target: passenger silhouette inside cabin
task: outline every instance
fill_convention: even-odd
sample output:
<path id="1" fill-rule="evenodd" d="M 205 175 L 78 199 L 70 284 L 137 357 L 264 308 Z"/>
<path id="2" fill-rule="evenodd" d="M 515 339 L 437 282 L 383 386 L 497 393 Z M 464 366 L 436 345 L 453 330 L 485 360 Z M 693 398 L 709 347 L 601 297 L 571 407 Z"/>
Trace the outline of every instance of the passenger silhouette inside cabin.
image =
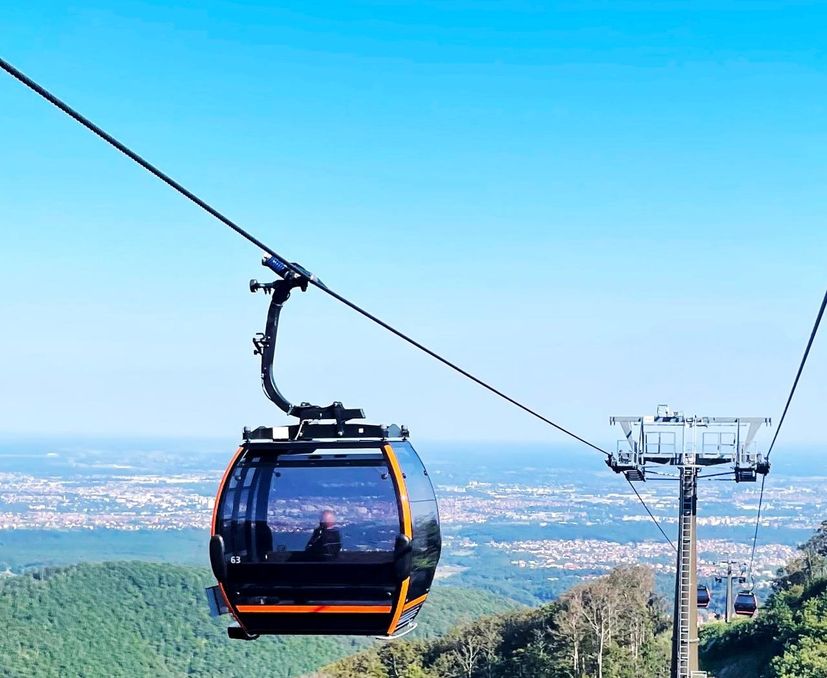
<path id="1" fill-rule="evenodd" d="M 305 548 L 305 552 L 315 559 L 322 560 L 332 560 L 337 557 L 341 549 L 341 538 L 339 529 L 336 526 L 336 520 L 335 513 L 331 510 L 324 510 L 321 515 L 319 526 L 316 527 Z"/>

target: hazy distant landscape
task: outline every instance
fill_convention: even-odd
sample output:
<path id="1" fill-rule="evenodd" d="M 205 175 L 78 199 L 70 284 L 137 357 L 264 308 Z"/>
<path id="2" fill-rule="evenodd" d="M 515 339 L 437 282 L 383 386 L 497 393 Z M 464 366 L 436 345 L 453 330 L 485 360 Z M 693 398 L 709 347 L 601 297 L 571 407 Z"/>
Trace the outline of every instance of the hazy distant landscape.
<path id="1" fill-rule="evenodd" d="M 827 678 L 827 460 L 824 429 L 827 226 L 825 2 L 472 2 L 87 0 L 83 2 L 0 3 L 0 111 L 0 243 L 3 328 L 0 337 L 0 662 L 0 678 L 696 678 Z M 338 423 L 336 461 L 249 454 L 221 481 L 244 427 L 280 425 L 295 417 L 292 439 L 315 440 Z M 351 452 L 350 408 L 362 408 L 372 422 L 407 424 L 427 474 L 415 460 Z M 222 595 L 211 591 L 212 616 L 204 589 L 216 584 L 208 553 L 213 512 L 221 526 L 211 548 Z"/>
<path id="2" fill-rule="evenodd" d="M 432 596 L 409 643 L 384 645 L 356 638 L 270 638 L 242 645 L 225 639 L 226 618 L 210 619 L 202 590 L 212 582 L 206 548 L 213 496 L 234 441 L 196 440 L 52 440 L 4 441 L 0 447 L 0 573 L 0 622 L 24 629 L 22 634 L 0 641 L 6 661 L 0 668 L 6 675 L 216 675 L 299 676 L 328 665 L 325 676 L 361 676 L 371 666 L 402 661 L 413 667 L 437 661 L 455 662 L 467 639 L 496 638 L 497 667 L 507 675 L 507 643 L 516 643 L 513 660 L 523 667 L 537 628 L 559 624 L 570 592 L 580 586 L 602 586 L 600 576 L 616 577 L 629 565 L 649 565 L 660 602 L 647 613 L 643 607 L 634 614 L 648 618 L 652 675 L 657 675 L 669 632 L 662 613 L 671 607 L 674 557 L 624 482 L 606 467 L 599 456 L 563 448 L 538 445 L 444 444 L 421 442 L 418 447 L 436 484 L 443 525 L 444 548 Z M 763 526 L 756 556 L 759 593 L 766 600 L 774 572 L 796 555 L 796 545 L 807 540 L 827 513 L 818 453 L 801 450 L 779 455 L 766 487 Z M 722 592 L 712 579 L 722 558 L 749 560 L 758 486 L 711 481 L 702 484 L 699 518 L 699 572 L 713 589 L 713 603 L 702 619 L 721 610 Z M 668 532 L 675 532 L 675 483 L 655 480 L 637 486 Z M 20 662 L 33 659 L 36 673 L 19 673 Z M 520 605 L 532 606 L 532 610 L 501 616 Z M 713 645 L 705 645 L 705 661 L 714 661 Z M 112 617 L 107 610 L 117 600 L 118 614 Z"/>
<path id="3" fill-rule="evenodd" d="M 671 552 L 622 480 L 605 467 L 600 457 L 577 450 L 527 445 L 514 446 L 420 443 L 418 447 L 429 466 L 439 494 L 445 546 L 438 573 L 438 584 L 482 589 L 527 604 L 551 599 L 583 578 L 602 574 L 621 564 L 650 564 L 660 575 L 661 588 L 668 588 L 674 565 Z M 0 568 L 12 573 L 79 562 L 140 559 L 206 567 L 207 532 L 214 492 L 233 445 L 232 441 L 56 440 L 5 441 L 0 450 Z M 777 464 L 767 482 L 761 539 L 755 556 L 759 587 L 781 566 L 827 514 L 823 479 L 807 451 L 776 455 Z M 707 481 L 701 488 L 699 567 L 702 576 L 712 577 L 721 558 L 748 560 L 757 500 L 757 485 Z M 674 531 L 675 484 L 659 480 L 637 486 L 668 531 Z"/>

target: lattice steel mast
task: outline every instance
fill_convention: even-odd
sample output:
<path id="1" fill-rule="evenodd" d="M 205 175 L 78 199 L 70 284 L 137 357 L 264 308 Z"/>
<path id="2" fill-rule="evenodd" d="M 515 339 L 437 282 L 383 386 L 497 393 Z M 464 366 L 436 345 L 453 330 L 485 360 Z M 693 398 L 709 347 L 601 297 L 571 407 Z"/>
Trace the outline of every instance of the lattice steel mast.
<path id="1" fill-rule="evenodd" d="M 671 678 L 697 678 L 706 675 L 699 670 L 697 620 L 697 543 L 696 532 L 698 480 L 702 469 L 711 466 L 728 465 L 732 467 L 732 479 L 738 482 L 755 482 L 758 476 L 769 473 L 769 462 L 754 449 L 754 439 L 761 425 L 770 425 L 770 419 L 758 417 L 698 417 L 672 411 L 665 405 L 659 405 L 655 416 L 610 417 L 610 423 L 621 425 L 625 439 L 618 441 L 617 452 L 609 456 L 607 463 L 615 472 L 624 474 L 629 481 L 646 481 L 646 466 L 652 464 L 675 466 L 679 471 L 679 504 Z"/>

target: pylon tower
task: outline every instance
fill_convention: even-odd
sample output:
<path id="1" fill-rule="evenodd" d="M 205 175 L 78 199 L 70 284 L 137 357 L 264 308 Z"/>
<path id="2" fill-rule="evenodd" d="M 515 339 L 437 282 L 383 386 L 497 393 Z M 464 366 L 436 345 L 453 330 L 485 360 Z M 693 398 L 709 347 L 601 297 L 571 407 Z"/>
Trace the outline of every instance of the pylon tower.
<path id="1" fill-rule="evenodd" d="M 714 473 L 720 479 L 730 478 L 736 482 L 755 482 L 757 475 L 769 473 L 769 464 L 761 453 L 754 451 L 754 439 L 761 425 L 770 425 L 770 419 L 757 417 L 709 417 L 689 416 L 673 411 L 666 405 L 658 405 L 656 416 L 610 417 L 610 423 L 620 425 L 625 437 L 617 443 L 617 451 L 607 459 L 607 463 L 616 473 L 623 473 L 631 482 L 644 482 L 652 465 L 673 466 L 678 469 L 679 499 L 672 651 L 671 678 L 700 678 L 707 675 L 699 670 L 697 614 L 697 524 L 698 480 L 704 477 L 703 470 L 711 466 L 729 465 L 730 471 Z"/>

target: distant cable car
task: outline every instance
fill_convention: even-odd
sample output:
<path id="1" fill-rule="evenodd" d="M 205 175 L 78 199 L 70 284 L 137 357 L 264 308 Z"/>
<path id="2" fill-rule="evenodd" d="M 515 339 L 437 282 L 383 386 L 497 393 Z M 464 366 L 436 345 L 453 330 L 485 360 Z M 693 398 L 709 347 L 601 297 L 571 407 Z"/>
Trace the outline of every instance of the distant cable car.
<path id="1" fill-rule="evenodd" d="M 710 591 L 707 585 L 698 585 L 697 590 L 697 608 L 706 608 L 709 606 L 711 599 Z"/>
<path id="2" fill-rule="evenodd" d="M 757 600 L 755 594 L 750 590 L 744 590 L 737 593 L 734 602 L 733 607 L 735 614 L 752 617 L 756 613 L 757 607 Z"/>
<path id="3" fill-rule="evenodd" d="M 268 397 L 299 423 L 285 427 L 244 430 L 244 440 L 229 465 L 220 484 L 213 513 L 209 557 L 218 585 L 207 590 L 212 614 L 231 613 L 239 625 L 228 628 L 229 637 L 250 640 L 262 634 L 338 634 L 398 637 L 415 628 L 414 620 L 428 595 L 441 551 L 440 525 L 433 485 L 404 428 L 351 422 L 364 416 L 360 409 L 346 409 L 338 401 L 327 407 L 289 404 L 276 387 L 272 374 L 278 319 L 283 304 L 294 287 L 305 289 L 310 274 L 296 274 L 272 258 L 263 262 L 285 278 L 266 285 L 251 281 L 251 291 L 263 290 L 272 294 L 265 334 L 254 340 L 255 349 L 262 357 L 262 384 Z"/>

